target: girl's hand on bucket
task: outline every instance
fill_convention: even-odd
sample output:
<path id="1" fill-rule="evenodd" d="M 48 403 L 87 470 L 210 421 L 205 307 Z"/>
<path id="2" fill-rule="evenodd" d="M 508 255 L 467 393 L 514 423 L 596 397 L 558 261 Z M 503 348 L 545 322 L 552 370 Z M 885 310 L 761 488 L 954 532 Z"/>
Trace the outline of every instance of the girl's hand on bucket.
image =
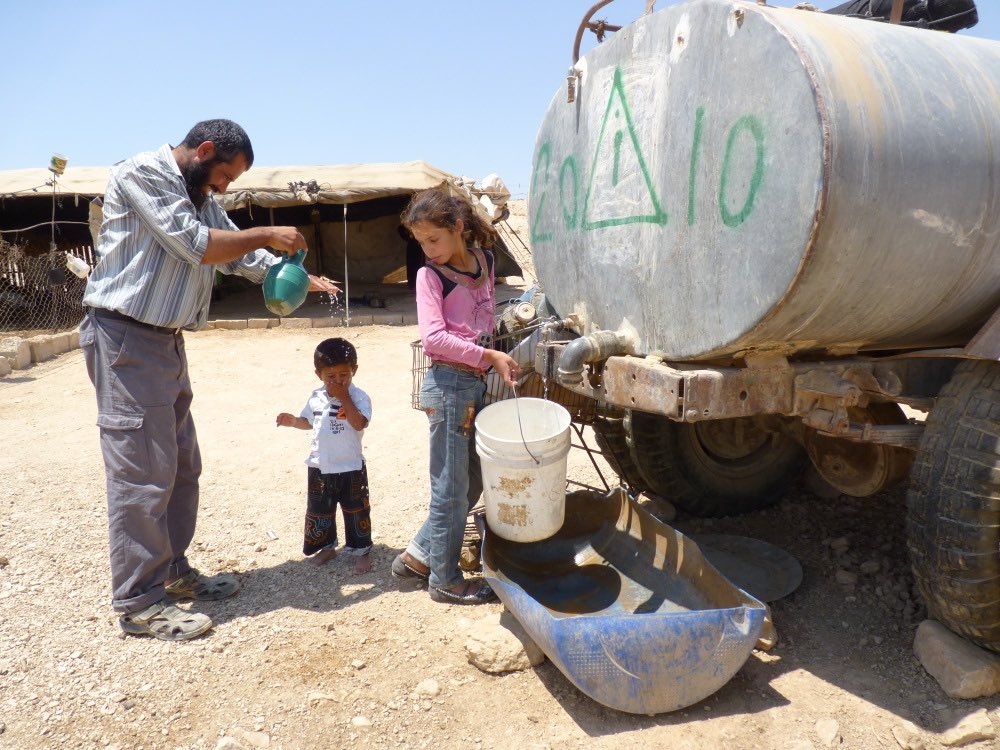
<path id="1" fill-rule="evenodd" d="M 485 358 L 493 367 L 508 385 L 515 386 L 519 367 L 516 361 L 506 353 L 494 350 L 486 350 Z"/>

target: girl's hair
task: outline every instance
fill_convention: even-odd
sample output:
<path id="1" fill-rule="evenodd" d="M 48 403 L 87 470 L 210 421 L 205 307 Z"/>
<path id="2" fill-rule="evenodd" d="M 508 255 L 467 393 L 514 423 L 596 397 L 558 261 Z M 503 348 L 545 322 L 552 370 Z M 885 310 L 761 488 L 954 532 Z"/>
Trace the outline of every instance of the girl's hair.
<path id="1" fill-rule="evenodd" d="M 318 345 L 314 353 L 314 365 L 317 370 L 327 367 L 343 364 L 347 364 L 353 367 L 357 367 L 358 362 L 356 349 L 351 343 L 342 338 L 331 338 L 323 341 Z"/>
<path id="2" fill-rule="evenodd" d="M 462 197 L 452 195 L 440 188 L 432 188 L 415 193 L 401 216 L 401 223 L 410 231 L 413 225 L 419 222 L 427 222 L 435 226 L 450 229 L 455 229 L 457 220 L 461 219 L 464 226 L 463 235 L 467 243 L 486 248 L 492 247 L 497 237 L 497 231 L 479 215 L 472 205 Z"/>

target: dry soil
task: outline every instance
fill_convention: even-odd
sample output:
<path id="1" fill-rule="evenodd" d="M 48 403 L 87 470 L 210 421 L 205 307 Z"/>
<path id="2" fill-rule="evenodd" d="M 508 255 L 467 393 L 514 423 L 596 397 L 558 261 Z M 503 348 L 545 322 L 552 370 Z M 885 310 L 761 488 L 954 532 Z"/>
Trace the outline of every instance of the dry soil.
<path id="1" fill-rule="evenodd" d="M 198 606 L 217 622 L 209 636 L 177 645 L 119 634 L 109 600 L 103 469 L 98 448 L 94 398 L 79 350 L 0 380 L 0 422 L 5 449 L 0 457 L 0 748 L 338 748 L 352 746 L 383 748 L 823 748 L 835 729 L 834 746 L 870 750 L 899 747 L 891 730 L 910 720 L 929 749 L 940 746 L 938 733 L 978 707 L 997 713 L 991 701 L 952 702 L 920 667 L 911 651 L 914 628 L 923 616 L 906 563 L 901 489 L 870 499 L 823 499 L 799 489 L 768 511 L 711 522 L 677 519 L 681 530 L 743 534 L 771 541 L 796 555 L 805 570 L 802 586 L 772 608 L 781 640 L 771 653 L 754 653 L 735 678 L 709 699 L 684 711 L 651 717 L 615 713 L 582 696 L 548 661 L 532 671 L 489 676 L 467 663 L 464 646 L 472 622 L 503 605 L 466 608 L 433 603 L 425 592 L 398 588 L 387 567 L 425 516 L 428 496 L 426 418 L 411 407 L 410 342 L 418 336 L 415 327 L 368 327 L 342 330 L 359 348 L 361 364 L 356 380 L 373 398 L 375 414 L 365 438 L 375 529 L 374 570 L 364 576 L 351 576 L 350 560 L 338 559 L 319 569 L 301 563 L 307 433 L 273 426 L 278 411 L 296 411 L 314 386 L 310 351 L 325 330 L 206 331 L 186 337 L 196 396 L 194 410 L 204 457 L 202 508 L 191 559 L 206 572 L 236 570 L 244 589 L 232 600 Z M 571 452 L 571 477 L 598 482 L 582 450 Z M 437 681 L 438 695 L 416 691 L 427 680 Z M 879 570 L 863 574 L 861 564 L 875 561 Z"/>

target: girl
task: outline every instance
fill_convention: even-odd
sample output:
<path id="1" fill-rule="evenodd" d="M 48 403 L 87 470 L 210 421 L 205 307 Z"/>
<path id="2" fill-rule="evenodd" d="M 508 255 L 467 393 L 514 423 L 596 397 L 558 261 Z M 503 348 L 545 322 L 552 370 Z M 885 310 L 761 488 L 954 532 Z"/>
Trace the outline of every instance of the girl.
<path id="1" fill-rule="evenodd" d="M 496 597 L 484 580 L 465 580 L 458 565 L 467 515 L 483 491 L 480 464 L 474 443 L 474 418 L 483 405 L 485 391 L 484 372 L 491 366 L 512 386 L 518 365 L 509 355 L 483 346 L 494 330 L 494 262 L 491 250 L 497 232 L 477 214 L 471 204 L 438 188 L 416 193 L 400 219 L 419 243 L 428 262 L 417 272 L 416 295 L 419 328 L 424 352 L 432 359 L 420 392 L 420 403 L 430 422 L 430 460 L 431 500 L 428 518 L 406 549 L 392 563 L 393 576 L 428 582 L 430 596 L 434 601 L 458 604 L 480 604 Z"/>

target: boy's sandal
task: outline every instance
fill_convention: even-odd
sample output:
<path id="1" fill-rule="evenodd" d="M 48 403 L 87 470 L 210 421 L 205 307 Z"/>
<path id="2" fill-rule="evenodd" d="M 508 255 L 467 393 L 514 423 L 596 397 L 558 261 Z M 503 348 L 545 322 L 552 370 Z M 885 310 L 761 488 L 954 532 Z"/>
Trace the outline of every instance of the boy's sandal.
<path id="1" fill-rule="evenodd" d="M 192 568 L 186 575 L 166 585 L 165 592 L 168 597 L 177 600 L 184 600 L 191 599 L 203 601 L 213 601 L 227 598 L 239 591 L 240 585 L 235 576 L 226 574 L 210 577 L 204 576 L 197 570 Z"/>
<path id="2" fill-rule="evenodd" d="M 136 635 L 148 635 L 160 640 L 171 641 L 182 641 L 194 638 L 208 631 L 213 625 L 212 621 L 206 614 L 186 612 L 169 603 L 164 599 L 138 612 L 122 615 L 119 619 L 120 628 L 126 633 Z"/>
<path id="3" fill-rule="evenodd" d="M 399 553 L 394 559 L 391 565 L 391 573 L 393 577 L 423 582 L 427 582 L 429 578 L 429 571 L 422 572 L 405 561 L 404 553 Z"/>
<path id="4" fill-rule="evenodd" d="M 482 604 L 490 602 L 496 599 L 496 595 L 488 584 L 483 581 L 476 581 L 466 579 L 460 593 L 446 588 L 431 588 L 429 592 L 431 599 L 437 602 L 464 605 Z"/>

